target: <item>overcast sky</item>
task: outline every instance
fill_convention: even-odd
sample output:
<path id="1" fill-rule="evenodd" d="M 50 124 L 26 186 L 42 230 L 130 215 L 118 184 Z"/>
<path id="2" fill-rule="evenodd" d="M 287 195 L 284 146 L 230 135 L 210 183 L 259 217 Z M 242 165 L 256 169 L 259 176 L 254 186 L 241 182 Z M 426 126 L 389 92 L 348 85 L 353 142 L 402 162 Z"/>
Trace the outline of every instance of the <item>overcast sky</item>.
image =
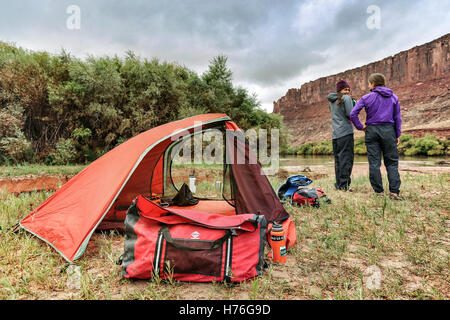
<path id="1" fill-rule="evenodd" d="M 287 90 L 323 76 L 334 74 L 372 62 L 435 39 L 450 32 L 450 1 L 426 0 L 357 1 L 349 0 L 296 0 L 228 0 L 224 1 L 202 0 L 132 0 L 126 1 L 104 0 L 28 0 L 6 1 L 0 0 L 0 40 L 13 43 L 24 48 L 59 53 L 62 48 L 81 59 L 90 54 L 123 56 L 128 49 L 143 57 L 150 59 L 156 57 L 163 61 L 177 62 L 201 74 L 205 71 L 211 59 L 220 54 L 226 55 L 233 74 L 234 84 L 247 88 L 250 93 L 256 93 L 263 109 L 272 112 L 273 102 L 285 94 Z M 71 11 L 70 5 L 76 5 L 81 12 Z"/>

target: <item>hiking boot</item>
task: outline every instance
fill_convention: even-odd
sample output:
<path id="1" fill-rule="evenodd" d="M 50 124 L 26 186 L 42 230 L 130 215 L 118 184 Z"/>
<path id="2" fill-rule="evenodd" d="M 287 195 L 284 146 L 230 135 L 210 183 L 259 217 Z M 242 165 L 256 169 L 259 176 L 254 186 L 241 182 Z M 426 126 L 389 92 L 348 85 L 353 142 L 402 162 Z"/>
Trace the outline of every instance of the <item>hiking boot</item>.
<path id="1" fill-rule="evenodd" d="M 404 200 L 404 198 L 403 197 L 398 194 L 400 193 L 392 193 L 392 191 L 389 195 L 389 198 L 395 200 Z"/>

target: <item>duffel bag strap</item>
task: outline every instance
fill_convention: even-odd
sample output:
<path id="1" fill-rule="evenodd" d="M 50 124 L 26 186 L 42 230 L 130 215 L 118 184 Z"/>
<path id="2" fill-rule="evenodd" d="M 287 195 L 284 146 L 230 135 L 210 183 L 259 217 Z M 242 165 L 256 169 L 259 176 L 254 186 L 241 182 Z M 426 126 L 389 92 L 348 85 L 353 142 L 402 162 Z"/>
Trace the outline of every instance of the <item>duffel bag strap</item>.
<path id="1" fill-rule="evenodd" d="M 166 242 L 179 249 L 182 249 L 194 251 L 200 251 L 217 249 L 217 248 L 221 247 L 224 242 L 229 238 L 234 235 L 235 235 L 235 230 L 227 230 L 226 234 L 221 238 L 218 239 L 213 242 L 209 248 L 194 248 L 180 244 L 175 242 L 171 236 L 169 230 L 167 226 L 163 226 L 160 232 L 164 238 L 165 238 Z"/>

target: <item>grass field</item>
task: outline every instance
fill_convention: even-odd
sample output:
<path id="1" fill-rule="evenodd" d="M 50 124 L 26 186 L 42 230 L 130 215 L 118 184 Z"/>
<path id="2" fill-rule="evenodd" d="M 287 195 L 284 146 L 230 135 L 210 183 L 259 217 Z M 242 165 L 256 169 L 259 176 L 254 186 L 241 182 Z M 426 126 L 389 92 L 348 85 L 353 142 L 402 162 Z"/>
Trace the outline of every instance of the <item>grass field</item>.
<path id="1" fill-rule="evenodd" d="M 25 165 L 11 166 L 0 166 L 0 177 L 12 177 L 32 175 L 41 175 L 64 176 L 71 176 L 76 174 L 86 167 L 86 165 L 69 165 L 53 166 L 49 166 L 37 164 L 23 164 Z"/>
<path id="2" fill-rule="evenodd" d="M 285 206 L 295 221 L 297 232 L 297 244 L 288 254 L 287 264 L 271 264 L 262 277 L 239 284 L 208 283 L 204 284 L 154 280 L 139 281 L 124 279 L 116 262 L 123 251 L 123 236 L 117 232 L 95 233 L 84 256 L 76 262 L 75 273 L 60 271 L 66 263 L 58 253 L 43 242 L 24 232 L 13 234 L 4 232 L 6 228 L 15 223 L 50 196 L 52 192 L 39 192 L 23 193 L 16 196 L 4 192 L 0 194 L 0 277 L 0 299 L 222 299 L 450 299 L 450 235 L 449 174 L 413 173 L 402 174 L 402 193 L 405 201 L 397 201 L 386 198 L 377 198 L 373 195 L 366 175 L 353 177 L 353 193 L 334 191 L 332 174 L 315 180 L 311 186 L 322 187 L 333 203 L 318 208 Z M 281 177 L 268 177 L 275 189 L 282 183 Z M 76 281 L 78 271 L 80 282 Z"/>

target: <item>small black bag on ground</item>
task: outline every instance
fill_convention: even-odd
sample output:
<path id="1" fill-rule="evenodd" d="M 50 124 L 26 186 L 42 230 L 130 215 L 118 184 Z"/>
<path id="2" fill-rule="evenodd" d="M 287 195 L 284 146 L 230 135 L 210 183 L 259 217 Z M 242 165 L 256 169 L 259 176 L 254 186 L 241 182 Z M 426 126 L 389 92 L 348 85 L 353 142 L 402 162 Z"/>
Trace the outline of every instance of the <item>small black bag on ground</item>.
<path id="1" fill-rule="evenodd" d="M 196 205 L 199 201 L 199 199 L 194 198 L 194 197 L 191 191 L 186 183 L 183 183 L 183 184 L 176 196 L 170 201 L 170 205 L 179 206 L 189 206 Z"/>

